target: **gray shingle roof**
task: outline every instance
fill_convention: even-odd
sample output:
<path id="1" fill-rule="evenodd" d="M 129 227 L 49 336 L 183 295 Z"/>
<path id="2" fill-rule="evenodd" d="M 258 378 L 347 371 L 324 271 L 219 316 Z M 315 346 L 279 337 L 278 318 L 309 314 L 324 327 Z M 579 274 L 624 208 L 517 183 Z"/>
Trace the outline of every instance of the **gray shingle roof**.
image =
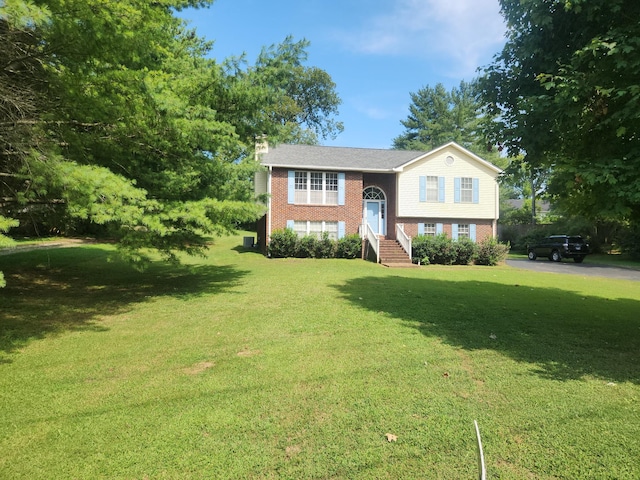
<path id="1" fill-rule="evenodd" d="M 311 168 L 334 169 L 379 172 L 390 172 L 394 169 L 428 153 L 427 152 L 343 147 L 312 146 L 306 145 L 283 145 L 275 147 L 269 147 L 269 152 L 261 155 L 261 163 L 266 166 L 296 168 Z"/>

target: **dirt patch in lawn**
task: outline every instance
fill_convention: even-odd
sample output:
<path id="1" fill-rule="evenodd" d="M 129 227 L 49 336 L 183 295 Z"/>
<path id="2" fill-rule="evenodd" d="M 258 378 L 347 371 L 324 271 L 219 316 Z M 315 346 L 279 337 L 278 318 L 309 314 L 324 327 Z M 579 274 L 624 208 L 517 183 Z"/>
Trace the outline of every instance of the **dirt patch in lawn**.
<path id="1" fill-rule="evenodd" d="M 185 369 L 184 372 L 189 375 L 196 375 L 205 371 L 211 368 L 215 365 L 213 362 L 206 361 L 204 362 L 200 362 L 193 365 L 192 366 Z"/>

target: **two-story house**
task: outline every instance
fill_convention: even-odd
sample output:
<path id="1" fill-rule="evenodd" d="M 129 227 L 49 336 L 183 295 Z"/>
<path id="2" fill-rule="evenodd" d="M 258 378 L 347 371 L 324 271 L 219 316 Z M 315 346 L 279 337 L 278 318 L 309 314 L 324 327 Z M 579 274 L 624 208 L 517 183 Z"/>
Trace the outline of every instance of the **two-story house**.
<path id="1" fill-rule="evenodd" d="M 379 250 L 380 239 L 398 240 L 410 253 L 410 238 L 419 234 L 433 235 L 444 233 L 454 239 L 468 237 L 475 241 L 497 234 L 497 222 L 499 215 L 499 188 L 496 179 L 502 170 L 453 142 L 428 152 L 298 145 L 281 145 L 270 149 L 265 143 L 257 149 L 257 157 L 264 168 L 255 177 L 256 194 L 267 194 L 267 213 L 259 223 L 258 242 L 264 252 L 272 231 L 289 227 L 301 236 L 326 232 L 335 240 L 347 234 L 359 233 L 374 250 Z"/>

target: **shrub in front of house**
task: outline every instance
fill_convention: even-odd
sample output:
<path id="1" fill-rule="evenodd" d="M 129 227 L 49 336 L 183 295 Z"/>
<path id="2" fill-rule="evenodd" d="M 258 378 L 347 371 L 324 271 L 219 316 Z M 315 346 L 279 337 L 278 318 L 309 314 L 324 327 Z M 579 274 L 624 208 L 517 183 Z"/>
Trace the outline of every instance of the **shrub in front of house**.
<path id="1" fill-rule="evenodd" d="M 362 252 L 362 241 L 361 237 L 357 234 L 351 234 L 345 236 L 337 241 L 336 248 L 336 257 L 350 259 L 361 258 Z"/>
<path id="2" fill-rule="evenodd" d="M 453 240 L 443 233 L 435 236 L 417 235 L 412 241 L 412 260 L 414 263 L 427 264 L 439 264 L 450 265 L 458 262 L 458 256 L 461 252 Z M 463 251 L 466 252 L 466 242 Z M 460 263 L 465 260 L 461 258 Z"/>
<path id="3" fill-rule="evenodd" d="M 311 258 L 315 257 L 318 241 L 316 237 L 309 235 L 297 239 L 295 250 L 295 256 L 299 258 Z"/>
<path id="4" fill-rule="evenodd" d="M 498 242 L 495 238 L 489 237 L 476 244 L 476 250 L 475 265 L 481 265 L 494 266 L 506 259 L 510 249 L 509 244 L 505 244 Z"/>
<path id="5" fill-rule="evenodd" d="M 295 256 L 297 248 L 298 238 L 295 232 L 291 229 L 288 228 L 283 230 L 276 230 L 272 233 L 268 248 L 268 256 L 275 258 L 282 258 Z"/>
<path id="6" fill-rule="evenodd" d="M 328 233 L 324 232 L 320 239 L 312 235 L 306 235 L 300 239 L 292 229 L 288 228 L 283 230 L 277 230 L 272 233 L 268 249 L 268 255 L 273 258 L 284 258 L 288 257 L 307 258 L 361 258 L 362 242 L 361 238 L 356 234 L 348 235 L 337 241 L 330 239 Z"/>
<path id="7" fill-rule="evenodd" d="M 427 255 L 429 239 L 432 238 L 425 235 L 416 235 L 412 240 L 412 252 L 411 256 L 412 258 L 412 262 L 416 264 L 428 264 L 429 262 L 428 255 Z M 427 263 L 422 260 L 426 259 Z"/>
<path id="8" fill-rule="evenodd" d="M 464 237 L 452 242 L 454 253 L 454 264 L 459 265 L 467 265 L 471 263 L 475 256 L 477 247 L 475 242 L 468 238 Z"/>
<path id="9" fill-rule="evenodd" d="M 443 233 L 433 237 L 433 242 L 431 248 L 430 254 L 428 254 L 431 263 L 446 265 L 451 265 L 455 262 L 456 256 L 456 251 L 453 240 Z"/>
<path id="10" fill-rule="evenodd" d="M 331 258 L 335 257 L 335 253 L 336 249 L 335 242 L 329 238 L 328 232 L 323 232 L 321 237 L 316 243 L 314 254 L 314 258 Z"/>
<path id="11" fill-rule="evenodd" d="M 496 265 L 505 260 L 509 250 L 509 245 L 500 243 L 495 238 L 487 238 L 477 243 L 468 238 L 452 239 L 445 234 L 440 234 L 435 236 L 418 235 L 412 239 L 412 262 L 424 265 L 435 264 L 454 265 L 467 265 L 473 262 L 479 265 Z"/>

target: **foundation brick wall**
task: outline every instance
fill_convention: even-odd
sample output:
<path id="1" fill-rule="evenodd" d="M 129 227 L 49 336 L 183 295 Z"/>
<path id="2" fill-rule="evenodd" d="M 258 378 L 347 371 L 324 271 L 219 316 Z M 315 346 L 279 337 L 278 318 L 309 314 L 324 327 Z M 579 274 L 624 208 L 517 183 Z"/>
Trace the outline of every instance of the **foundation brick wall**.
<path id="1" fill-rule="evenodd" d="M 476 224 L 476 242 L 480 242 L 484 239 L 493 237 L 493 228 L 491 220 L 465 219 L 431 219 L 427 218 L 423 219 L 407 218 L 397 218 L 397 223 L 404 223 L 404 230 L 407 235 L 411 237 L 414 237 L 418 235 L 418 223 L 443 223 L 443 231 L 447 236 L 451 237 L 452 233 L 452 223 L 461 224 L 467 223 L 470 224 Z"/>
<path id="2" fill-rule="evenodd" d="M 301 221 L 345 221 L 345 231 L 346 235 L 358 233 L 362 218 L 362 191 L 363 187 L 362 172 L 345 172 L 345 205 L 304 205 L 288 203 L 288 169 L 278 169 L 274 168 L 272 172 L 271 197 L 271 231 L 278 230 L 286 228 L 288 220 Z"/>

